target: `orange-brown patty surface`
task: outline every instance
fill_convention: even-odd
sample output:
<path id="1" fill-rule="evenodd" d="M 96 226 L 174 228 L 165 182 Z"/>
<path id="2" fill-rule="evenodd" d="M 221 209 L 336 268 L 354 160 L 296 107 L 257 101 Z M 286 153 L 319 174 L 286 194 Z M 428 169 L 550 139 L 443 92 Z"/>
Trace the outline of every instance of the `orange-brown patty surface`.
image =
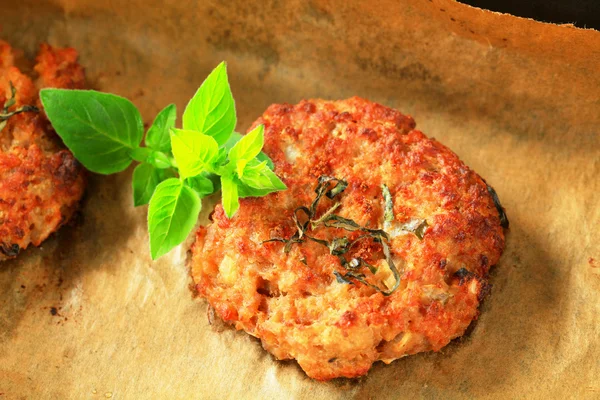
<path id="1" fill-rule="evenodd" d="M 34 69 L 38 76 L 36 83 L 14 65 L 15 54 L 6 42 L 0 41 L 0 109 L 4 109 L 12 100 L 11 82 L 15 90 L 14 104 L 8 108 L 8 113 L 25 106 L 36 106 L 40 112 L 25 112 L 11 116 L 0 132 L 0 261 L 13 257 L 31 244 L 38 246 L 52 233 L 68 221 L 76 209 L 85 187 L 84 169 L 62 144 L 44 114 L 38 94 L 41 88 L 50 87 L 76 89 L 84 87 L 84 70 L 77 62 L 77 52 L 71 48 L 57 49 L 42 44 Z"/>
<path id="2" fill-rule="evenodd" d="M 254 125 L 265 124 L 265 151 L 274 161 L 275 171 L 288 186 L 287 190 L 259 198 L 242 199 L 239 211 L 231 220 L 226 217 L 221 204 L 217 206 L 209 226 L 200 228 L 192 250 L 191 273 L 199 294 L 205 297 L 220 317 L 261 340 L 265 349 L 280 359 L 295 359 L 309 376 L 320 380 L 365 375 L 375 360 L 389 361 L 422 351 L 438 350 L 463 333 L 477 315 L 480 301 L 487 291 L 488 269 L 497 262 L 504 248 L 504 236 L 499 212 L 485 182 L 446 147 L 415 129 L 414 119 L 387 107 L 356 97 L 341 101 L 309 100 L 295 105 L 273 104 Z M 348 259 L 361 258 L 377 269 L 373 272 L 363 265 L 359 271 L 367 282 L 385 290 L 377 290 L 356 279 L 338 280 L 334 274 L 343 275 L 349 271 L 329 247 L 312 240 L 295 243 L 285 252 L 285 242 L 263 242 L 275 238 L 289 239 L 298 231 L 292 215 L 298 207 L 311 205 L 315 197 L 315 188 L 321 175 L 347 180 L 348 188 L 333 199 L 322 196 L 315 216 L 321 216 L 339 202 L 334 214 L 354 221 L 361 226 L 386 231 L 391 257 L 401 277 L 399 286 L 389 297 L 383 293 L 394 286 L 395 281 L 384 259 L 382 244 L 373 239 L 358 240 L 346 255 Z M 322 226 L 309 233 L 316 239 L 330 243 L 335 238 L 357 239 L 362 232 Z M 389 189 L 393 206 L 393 221 L 384 222 L 385 203 L 382 187 L 384 183 Z M 419 235 L 413 232 L 417 224 L 423 228 Z"/>

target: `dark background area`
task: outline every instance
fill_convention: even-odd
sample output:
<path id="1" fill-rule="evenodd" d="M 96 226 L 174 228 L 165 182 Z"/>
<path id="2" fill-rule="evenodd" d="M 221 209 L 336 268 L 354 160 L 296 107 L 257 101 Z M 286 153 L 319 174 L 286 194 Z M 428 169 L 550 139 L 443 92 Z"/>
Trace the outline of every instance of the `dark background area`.
<path id="1" fill-rule="evenodd" d="M 578 27 L 584 28 L 592 28 L 600 30 L 600 0 L 459 0 L 460 2 L 477 7 L 499 12 L 508 13 L 517 16 L 531 18 L 539 21 L 557 23 L 572 23 Z"/>

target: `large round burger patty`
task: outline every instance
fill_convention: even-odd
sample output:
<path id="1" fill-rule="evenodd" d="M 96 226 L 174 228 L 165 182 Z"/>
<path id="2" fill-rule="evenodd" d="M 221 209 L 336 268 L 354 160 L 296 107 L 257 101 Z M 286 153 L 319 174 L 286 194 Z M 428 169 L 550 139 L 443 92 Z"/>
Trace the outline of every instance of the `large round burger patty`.
<path id="1" fill-rule="evenodd" d="M 265 124 L 265 151 L 273 160 L 276 172 L 288 186 L 287 190 L 259 198 L 242 198 L 239 212 L 229 220 L 219 204 L 214 211 L 211 224 L 198 230 L 191 263 L 191 272 L 198 293 L 206 299 L 222 319 L 260 339 L 265 349 L 279 359 L 295 359 L 309 376 L 320 380 L 365 375 L 375 360 L 389 361 L 422 351 L 438 350 L 463 333 L 478 314 L 479 303 L 488 290 L 487 280 L 489 268 L 497 262 L 504 248 L 504 237 L 499 207 L 483 179 L 470 169 L 449 149 L 415 129 L 415 120 L 397 111 L 356 97 L 340 101 L 309 100 L 296 105 L 274 104 L 253 124 Z M 319 241 L 306 240 L 286 246 L 285 240 L 297 236 L 298 228 L 292 217 L 303 218 L 296 210 L 313 202 L 319 177 L 333 177 L 347 181 L 347 188 L 332 199 L 322 195 L 315 218 L 327 212 L 339 201 L 335 214 L 368 228 L 384 230 L 388 237 L 389 254 L 401 276 L 398 288 L 387 296 L 396 282 L 386 262 L 381 241 L 367 239 L 358 241 L 345 256 L 350 260 L 360 258 L 377 269 L 373 272 L 364 265 L 360 269 L 363 280 L 349 278 L 341 259 L 323 243 L 341 237 L 353 240 L 365 232 L 332 227 L 317 228 L 308 233 Z M 382 185 L 388 186 L 393 204 L 393 221 L 385 222 L 385 201 Z"/>
<path id="2" fill-rule="evenodd" d="M 37 106 L 40 112 L 26 112 L 10 116 L 0 133 L 0 260 L 14 257 L 31 244 L 38 246 L 52 233 L 68 221 L 77 206 L 85 187 L 83 168 L 62 144 L 44 114 L 39 99 L 39 89 L 46 87 L 69 88 L 82 88 L 84 84 L 84 71 L 77 61 L 77 52 L 72 49 L 56 49 L 42 44 L 34 69 L 38 75 L 36 82 L 20 71 L 14 64 L 14 52 L 7 43 L 0 41 L 0 109 L 4 108 L 12 97 L 11 83 L 15 90 L 15 104 L 9 107 L 9 112 L 25 106 Z"/>

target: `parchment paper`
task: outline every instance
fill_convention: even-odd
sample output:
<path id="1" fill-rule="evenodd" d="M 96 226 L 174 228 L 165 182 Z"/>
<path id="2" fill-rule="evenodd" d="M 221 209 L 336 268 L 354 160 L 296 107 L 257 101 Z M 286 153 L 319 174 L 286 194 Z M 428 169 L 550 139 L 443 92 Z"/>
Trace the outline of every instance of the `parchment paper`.
<path id="1" fill-rule="evenodd" d="M 365 378 L 355 380 L 339 379 L 323 384 L 307 378 L 295 363 L 274 361 L 257 340 L 218 323 L 208 325 L 205 300 L 192 298 L 186 266 L 186 245 L 153 263 L 149 256 L 145 207 L 132 207 L 129 171 L 113 177 L 92 176 L 79 218 L 40 247 L 29 249 L 16 260 L 0 264 L 0 399 L 258 398 L 262 399 L 411 398 L 440 399 L 487 398 L 600 398 L 600 133 L 600 33 L 491 13 L 445 0 L 335 1 L 204 2 L 163 0 L 97 1 L 96 0 L 2 2 L 1 36 L 33 58 L 40 42 L 77 47 L 92 87 L 128 96 L 139 106 L 147 123 L 167 103 L 176 101 L 180 112 L 206 75 L 220 60 L 227 60 L 239 117 L 238 130 L 244 130 L 271 102 L 293 102 L 312 97 L 336 99 L 358 94 L 413 115 L 419 128 L 448 146 L 495 188 L 507 210 L 511 226 L 504 255 L 492 273 L 493 294 L 483 303 L 481 316 L 468 336 L 437 353 L 418 354 L 387 365 L 378 362 Z"/>

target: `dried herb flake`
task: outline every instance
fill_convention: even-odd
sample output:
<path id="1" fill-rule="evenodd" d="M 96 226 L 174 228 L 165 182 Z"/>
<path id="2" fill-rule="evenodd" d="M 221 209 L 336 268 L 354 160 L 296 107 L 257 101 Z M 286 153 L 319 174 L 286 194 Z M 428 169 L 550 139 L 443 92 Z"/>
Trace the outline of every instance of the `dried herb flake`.
<path id="1" fill-rule="evenodd" d="M 388 242 L 390 239 L 388 234 L 383 230 L 364 227 L 352 220 L 333 213 L 340 207 L 341 203 L 337 202 L 321 215 L 317 217 L 317 209 L 322 196 L 326 195 L 329 199 L 333 199 L 344 191 L 349 184 L 344 180 L 328 176 L 320 176 L 315 191 L 315 198 L 309 207 L 299 207 L 295 209 L 292 217 L 297 231 L 289 239 L 273 238 L 262 242 L 285 242 L 284 252 L 289 253 L 293 245 L 303 243 L 306 239 L 327 247 L 331 255 L 338 257 L 341 265 L 347 271 L 343 274 L 337 271 L 332 271 L 338 283 L 347 284 L 355 284 L 355 280 L 370 287 L 386 296 L 391 295 L 400 285 L 400 274 L 393 262 Z M 349 260 L 344 256 L 356 243 L 366 239 L 381 244 L 386 262 L 395 279 L 395 285 L 391 288 L 383 288 L 368 281 L 366 275 L 360 272 L 363 268 L 367 268 L 374 275 L 378 269 L 361 258 L 353 258 Z M 313 231 L 322 225 L 328 228 L 342 229 L 353 232 L 360 231 L 365 232 L 351 242 L 346 236 L 337 237 L 330 241 L 320 239 L 308 234 L 309 231 Z M 385 221 L 390 222 L 394 219 L 392 196 L 387 186 L 383 184 L 382 188 L 385 205 Z M 421 239 L 427 227 L 426 221 L 422 221 L 418 226 L 414 226 L 411 231 Z M 306 258 L 302 262 L 306 265 Z"/>
<path id="2" fill-rule="evenodd" d="M 387 185 L 383 184 L 382 187 L 382 191 L 384 199 L 385 204 L 384 219 L 385 222 L 391 222 L 394 220 L 393 205 L 393 201 L 391 193 Z"/>
<path id="3" fill-rule="evenodd" d="M 11 92 L 11 98 L 6 101 L 2 110 L 0 113 L 0 131 L 2 131 L 6 125 L 9 118 L 15 115 L 26 112 L 39 112 L 38 108 L 32 105 L 24 105 L 12 111 L 8 110 L 16 104 L 16 89 L 11 81 L 9 81 Z"/>

